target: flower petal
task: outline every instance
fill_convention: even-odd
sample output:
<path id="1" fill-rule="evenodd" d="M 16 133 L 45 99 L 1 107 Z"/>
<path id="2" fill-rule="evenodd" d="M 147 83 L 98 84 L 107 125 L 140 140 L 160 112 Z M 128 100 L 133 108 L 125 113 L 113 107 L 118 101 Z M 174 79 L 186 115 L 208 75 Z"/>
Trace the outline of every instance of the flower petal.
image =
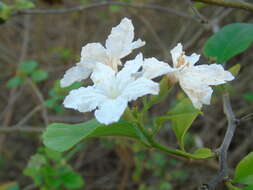
<path id="1" fill-rule="evenodd" d="M 184 77 L 188 78 L 188 81 L 190 77 L 191 78 L 189 82 L 189 84 L 192 80 L 192 83 L 201 83 L 207 85 L 218 85 L 223 84 L 234 79 L 234 77 L 229 71 L 225 71 L 223 67 L 220 65 L 216 64 L 212 64 L 210 65 L 200 65 L 189 68 L 187 68 L 184 72 Z"/>
<path id="2" fill-rule="evenodd" d="M 194 53 L 190 56 L 185 56 L 185 58 L 187 62 L 187 63 L 191 64 L 188 66 L 194 66 L 196 62 L 197 63 L 199 61 L 200 55 L 195 53 Z"/>
<path id="3" fill-rule="evenodd" d="M 91 66 L 96 62 L 104 63 L 105 64 L 108 59 L 105 48 L 99 43 L 88 43 L 88 44 L 83 47 L 82 46 L 81 57 L 81 62 L 83 62 L 87 64 L 90 64 Z"/>
<path id="4" fill-rule="evenodd" d="M 178 63 L 178 59 L 183 53 L 183 47 L 181 43 L 178 43 L 176 47 L 173 48 L 170 52 L 172 56 L 173 63 L 173 67 L 176 68 Z"/>
<path id="5" fill-rule="evenodd" d="M 132 22 L 128 18 L 124 18 L 120 23 L 120 24 L 115 27 L 113 27 L 111 33 L 106 41 L 106 43 L 107 53 L 113 57 L 120 59 L 126 56 L 131 53 L 133 49 L 138 48 L 146 44 L 140 40 L 133 42 L 134 36 L 134 28 Z"/>
<path id="6" fill-rule="evenodd" d="M 81 88 L 70 91 L 68 97 L 67 95 L 63 103 L 66 108 L 71 108 L 77 110 L 81 112 L 88 112 L 93 110 L 105 101 L 106 99 L 105 95 L 103 95 L 97 88 L 96 90 L 93 86 L 90 86 L 86 87 L 79 87 Z"/>
<path id="7" fill-rule="evenodd" d="M 140 69 L 143 64 L 143 56 L 141 53 L 139 54 L 135 57 L 135 59 L 128 61 L 125 63 L 123 68 L 119 71 L 117 75 L 117 79 L 120 83 L 124 83 L 128 81 L 130 79 L 136 79 L 133 76 L 133 74 L 138 72 L 139 68 Z"/>
<path id="8" fill-rule="evenodd" d="M 88 78 L 91 73 L 92 70 L 87 67 L 86 66 L 86 65 L 81 63 L 77 63 L 77 65 L 73 67 L 72 67 L 66 71 L 63 77 L 60 82 L 61 87 L 63 88 L 68 86 L 75 82 L 83 80 L 87 78 Z"/>
<path id="9" fill-rule="evenodd" d="M 128 84 L 123 91 L 121 96 L 127 99 L 128 101 L 135 100 L 140 97 L 145 95 L 150 94 L 157 95 L 159 92 L 159 84 L 148 79 L 146 78 L 142 77 Z"/>
<path id="10" fill-rule="evenodd" d="M 143 69 L 143 77 L 145 77 L 149 79 L 152 79 L 165 74 L 170 72 L 174 72 L 176 70 L 172 68 L 166 63 L 161 61 L 160 61 L 155 58 L 148 58 L 144 60 Z"/>
<path id="11" fill-rule="evenodd" d="M 112 78 L 116 78 L 115 77 L 116 72 L 110 67 L 104 64 L 100 63 L 96 63 L 92 74 L 91 77 L 91 78 L 94 83 L 94 84 L 109 82 L 111 82 Z"/>
<path id="12" fill-rule="evenodd" d="M 199 86 L 196 88 L 191 88 L 186 84 L 181 82 L 180 80 L 180 85 L 184 91 L 191 100 L 195 108 L 200 109 L 201 109 L 203 104 L 205 104 L 209 105 L 211 100 L 212 93 L 213 91 L 211 87 L 207 86 Z"/>
<path id="13" fill-rule="evenodd" d="M 117 122 L 120 118 L 127 106 L 127 100 L 126 100 L 122 98 L 119 98 L 115 99 L 108 99 L 100 105 L 98 110 L 95 111 L 95 116 L 98 121 L 106 125 L 110 124 L 114 122 Z"/>

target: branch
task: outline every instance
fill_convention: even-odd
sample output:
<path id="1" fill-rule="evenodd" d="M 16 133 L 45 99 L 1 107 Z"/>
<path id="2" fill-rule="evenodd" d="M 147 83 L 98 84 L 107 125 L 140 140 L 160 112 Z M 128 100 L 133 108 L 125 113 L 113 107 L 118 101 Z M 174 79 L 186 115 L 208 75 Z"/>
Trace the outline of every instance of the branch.
<path id="1" fill-rule="evenodd" d="M 241 1 L 227 0 L 193 0 L 193 1 L 205 3 L 210 4 L 221 6 L 240 9 L 246 10 L 252 12 L 253 12 L 253 4 Z"/>
<path id="2" fill-rule="evenodd" d="M 202 189 L 214 190 L 217 185 L 222 181 L 228 178 L 228 173 L 227 156 L 228 150 L 235 132 L 236 127 L 236 123 L 237 121 L 234 113 L 232 109 L 230 100 L 229 95 L 230 94 L 224 94 L 223 97 L 223 106 L 224 112 L 228 121 L 228 124 L 226 133 L 222 143 L 219 149 L 218 148 L 219 160 L 219 171 L 207 185 L 203 185 L 201 188 Z"/>
<path id="3" fill-rule="evenodd" d="M 0 133 L 6 134 L 13 133 L 21 133 L 19 132 L 28 133 L 41 133 L 43 130 L 43 128 L 39 127 L 32 127 L 26 126 L 28 127 L 0 127 Z"/>
<path id="4" fill-rule="evenodd" d="M 170 14 L 175 14 L 182 17 L 189 19 L 194 19 L 194 17 L 184 12 L 178 11 L 171 8 L 167 8 L 162 6 L 152 4 L 134 3 L 121 2 L 113 1 L 101 1 L 103 2 L 95 3 L 85 6 L 79 6 L 70 8 L 56 9 L 43 10 L 35 9 L 20 10 L 13 13 L 13 16 L 17 15 L 30 14 L 60 14 L 69 13 L 77 11 L 82 11 L 95 8 L 108 6 L 112 5 L 116 5 L 129 7 L 141 9 L 149 9 L 166 12 Z"/>

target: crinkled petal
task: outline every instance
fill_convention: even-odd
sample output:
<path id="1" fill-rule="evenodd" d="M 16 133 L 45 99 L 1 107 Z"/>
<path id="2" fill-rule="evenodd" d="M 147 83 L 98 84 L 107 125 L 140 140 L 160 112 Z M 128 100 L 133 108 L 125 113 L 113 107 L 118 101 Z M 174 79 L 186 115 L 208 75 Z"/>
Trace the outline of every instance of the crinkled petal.
<path id="1" fill-rule="evenodd" d="M 145 77 L 149 79 L 152 79 L 165 74 L 167 73 L 174 72 L 176 69 L 171 68 L 167 63 L 160 61 L 159 61 L 155 58 L 148 58 L 144 60 L 143 69 L 143 77 Z"/>
<path id="2" fill-rule="evenodd" d="M 114 99 L 108 99 L 99 106 L 98 110 L 95 111 L 95 116 L 98 121 L 106 125 L 110 124 L 119 120 L 127 106 L 127 100 L 124 99 L 119 97 L 120 98 Z"/>
<path id="3" fill-rule="evenodd" d="M 196 62 L 197 63 L 199 61 L 200 55 L 195 53 L 194 53 L 190 56 L 185 56 L 185 58 L 188 64 L 189 62 L 190 66 L 194 66 Z"/>
<path id="4" fill-rule="evenodd" d="M 187 95 L 191 100 L 195 108 L 200 109 L 201 109 L 203 104 L 209 105 L 211 100 L 212 92 L 213 92 L 212 88 L 206 85 L 199 86 L 196 88 L 192 88 L 185 83 L 184 84 L 181 80 L 180 83 L 180 85 L 181 87 Z"/>
<path id="5" fill-rule="evenodd" d="M 85 66 L 87 65 L 79 63 L 76 66 L 72 67 L 66 71 L 63 77 L 60 82 L 61 87 L 63 88 L 68 86 L 75 82 L 83 80 L 87 78 L 88 78 L 92 71 L 92 70 Z"/>
<path id="6" fill-rule="evenodd" d="M 181 43 L 178 43 L 176 47 L 175 47 L 170 51 L 172 58 L 173 64 L 173 66 L 175 69 L 178 63 L 178 59 L 183 53 L 183 47 Z"/>
<path id="7" fill-rule="evenodd" d="M 146 44 L 140 40 L 133 42 L 134 36 L 134 28 L 132 22 L 128 18 L 124 18 L 120 23 L 120 24 L 115 27 L 113 27 L 111 33 L 106 41 L 106 47 L 108 55 L 120 59 L 126 56 L 131 53 L 133 49 L 138 48 Z"/>
<path id="8" fill-rule="evenodd" d="M 138 72 L 138 71 L 141 67 L 143 64 L 143 56 L 141 53 L 139 54 L 135 57 L 135 59 L 128 61 L 125 63 L 123 68 L 119 71 L 117 75 L 117 79 L 120 83 L 124 83 L 128 81 L 130 80 L 128 79 L 134 79 L 133 74 Z"/>
<path id="9" fill-rule="evenodd" d="M 189 81 L 188 83 L 199 83 L 207 85 L 218 85 L 223 84 L 234 79 L 234 77 L 229 71 L 225 71 L 223 67 L 220 65 L 216 64 L 213 64 L 209 65 L 200 65 L 189 68 L 186 69 L 183 74 Z M 190 78 L 192 79 L 189 80 L 189 77 Z"/>
<path id="10" fill-rule="evenodd" d="M 83 47 L 81 53 L 81 62 L 83 62 L 92 66 L 92 64 L 96 63 L 97 62 L 103 63 L 105 64 L 107 62 L 108 58 L 105 48 L 99 43 L 89 43 Z"/>
<path id="11" fill-rule="evenodd" d="M 91 78 L 93 82 L 95 85 L 101 83 L 112 82 L 112 79 L 116 77 L 115 76 L 116 72 L 110 67 L 104 64 L 100 63 L 96 63 L 92 73 Z"/>
<path id="12" fill-rule="evenodd" d="M 79 89 L 71 90 L 68 96 L 67 95 L 63 103 L 65 108 L 71 108 L 77 110 L 81 112 L 88 112 L 93 110 L 104 102 L 106 99 L 105 95 L 100 91 L 92 86 L 87 86 L 89 87 L 80 87 Z"/>
<path id="13" fill-rule="evenodd" d="M 128 84 L 123 91 L 121 96 L 127 99 L 128 101 L 135 100 L 140 97 L 145 95 L 150 94 L 157 95 L 159 92 L 159 84 L 148 79 L 146 78 L 142 77 Z"/>

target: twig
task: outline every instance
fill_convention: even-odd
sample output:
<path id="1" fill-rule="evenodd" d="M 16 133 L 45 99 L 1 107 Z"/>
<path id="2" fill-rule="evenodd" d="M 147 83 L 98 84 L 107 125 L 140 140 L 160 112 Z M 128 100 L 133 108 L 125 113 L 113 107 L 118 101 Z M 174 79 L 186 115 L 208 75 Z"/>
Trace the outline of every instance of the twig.
<path id="1" fill-rule="evenodd" d="M 14 126 L 17 126 L 18 127 L 22 125 L 26 122 L 38 111 L 42 108 L 42 105 L 39 105 L 34 108 L 25 116 Z"/>
<path id="2" fill-rule="evenodd" d="M 36 84 L 30 79 L 28 78 L 27 80 L 29 84 L 32 88 L 39 100 L 42 106 L 42 116 L 44 120 L 45 125 L 48 125 L 49 123 L 48 114 L 47 109 L 44 102 L 45 102 L 43 95 L 40 91 Z"/>
<path id="3" fill-rule="evenodd" d="M 58 9 L 40 10 L 37 9 L 20 10 L 13 13 L 14 17 L 15 15 L 26 14 L 60 14 L 69 13 L 77 11 L 82 11 L 95 8 L 113 5 L 116 5 L 129 7 L 143 9 L 149 9 L 166 12 L 170 14 L 175 14 L 182 17 L 189 19 L 194 19 L 194 17 L 186 13 L 170 8 L 152 4 L 135 3 L 131 3 L 114 1 L 103 1 L 101 2 L 95 3 L 88 5 L 84 6 L 80 6 L 69 8 Z"/>
<path id="4" fill-rule="evenodd" d="M 228 173 L 227 156 L 228 150 L 235 132 L 236 127 L 236 123 L 237 121 L 234 113 L 232 109 L 230 100 L 229 95 L 227 93 L 223 95 L 223 106 L 224 112 L 228 121 L 228 124 L 226 133 L 222 143 L 219 149 L 218 148 L 219 162 L 219 171 L 207 185 L 203 185 L 202 188 L 203 189 L 214 190 L 215 188 L 219 183 L 227 178 L 228 178 Z"/>
<path id="5" fill-rule="evenodd" d="M 193 4 L 192 1 L 193 0 L 186 0 L 186 1 L 196 16 L 200 19 L 201 23 L 206 24 L 208 23 L 208 21 L 205 16 L 200 13 Z"/>
<path id="6" fill-rule="evenodd" d="M 23 133 L 40 133 L 42 132 L 44 128 L 40 127 L 33 127 L 27 126 L 23 126 L 21 127 L 0 127 L 0 131 L 1 135 L 3 132 L 3 134 L 18 133 L 22 132 Z"/>
<path id="7" fill-rule="evenodd" d="M 241 9 L 253 12 L 253 4 L 241 1 L 227 0 L 193 0 L 193 1 L 205 3 L 210 4 L 221 6 L 233 8 Z"/>

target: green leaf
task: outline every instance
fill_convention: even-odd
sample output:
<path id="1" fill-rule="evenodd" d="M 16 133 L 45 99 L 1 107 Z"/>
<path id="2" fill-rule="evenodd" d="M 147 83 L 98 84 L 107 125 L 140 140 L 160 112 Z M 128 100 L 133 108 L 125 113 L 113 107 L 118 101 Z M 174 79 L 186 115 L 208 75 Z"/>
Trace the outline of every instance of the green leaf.
<path id="1" fill-rule="evenodd" d="M 121 121 L 107 126 L 103 125 L 99 123 L 95 120 L 91 120 L 86 122 L 78 124 L 70 124 L 56 123 L 49 125 L 43 135 L 43 141 L 46 146 L 50 148 L 61 152 L 69 149 L 82 140 L 90 137 L 113 136 L 121 136 L 134 138 L 139 139 L 144 139 L 142 134 L 136 127 L 129 123 Z"/>
<path id="2" fill-rule="evenodd" d="M 144 106 L 144 111 L 146 111 L 152 106 L 155 104 L 156 104 L 162 101 L 166 98 L 168 94 L 170 89 L 169 84 L 169 78 L 166 76 L 164 76 L 161 81 L 160 84 L 160 90 L 158 95 L 155 95 L 151 96 L 150 100 L 146 102 L 146 104 Z"/>
<path id="3" fill-rule="evenodd" d="M 84 182 L 81 176 L 76 173 L 72 172 L 69 172 L 62 177 L 63 178 L 63 182 L 65 186 L 69 189 L 78 189 L 84 186 Z"/>
<path id="4" fill-rule="evenodd" d="M 20 9 L 18 10 L 22 9 L 26 9 L 35 8 L 35 7 L 34 3 L 28 0 L 15 0 L 15 3 L 14 8 L 16 9 Z"/>
<path id="5" fill-rule="evenodd" d="M 253 185 L 253 152 L 251 152 L 240 161 L 236 167 L 235 173 L 234 180 L 235 181 L 239 183 L 241 183 L 249 185 Z"/>
<path id="6" fill-rule="evenodd" d="M 253 190 L 253 185 L 250 185 L 244 188 L 242 189 L 245 190 Z"/>
<path id="7" fill-rule="evenodd" d="M 37 70 L 31 74 L 33 75 L 31 76 L 33 81 L 36 82 L 41 82 L 47 79 L 48 77 L 48 73 L 47 72 L 40 69 L 38 70 Z"/>
<path id="8" fill-rule="evenodd" d="M 160 117 L 156 119 L 156 122 L 160 124 L 163 123 L 168 120 L 171 120 L 172 124 L 172 128 L 176 136 L 178 141 L 181 148 L 182 149 L 184 150 L 184 138 L 186 133 L 190 127 L 193 122 L 200 113 L 201 115 L 201 111 L 194 108 L 191 102 L 188 98 L 185 98 L 179 103 L 170 111 L 169 111 L 167 115 Z"/>
<path id="9" fill-rule="evenodd" d="M 112 13 L 115 13 L 121 11 L 122 7 L 118 5 L 111 5 L 109 8 Z"/>
<path id="10" fill-rule="evenodd" d="M 213 155 L 212 151 L 208 148 L 201 148 L 197 149 L 194 153 L 191 154 L 200 159 L 210 158 L 214 156 Z"/>
<path id="11" fill-rule="evenodd" d="M 28 75 L 26 74 L 30 74 L 37 68 L 38 64 L 36 61 L 32 60 L 30 61 L 25 61 L 20 63 L 20 71 L 25 74 Z"/>
<path id="12" fill-rule="evenodd" d="M 3 23 L 10 17 L 13 10 L 13 8 L 2 2 L 0 2 L 0 18 L 2 23 Z"/>
<path id="13" fill-rule="evenodd" d="M 11 88 L 16 87 L 22 84 L 24 81 L 21 77 L 17 76 L 14 77 L 9 80 L 8 79 L 7 86 L 9 88 Z"/>
<path id="14" fill-rule="evenodd" d="M 249 101 L 253 101 L 253 93 L 245 93 L 243 96 L 245 100 Z"/>
<path id="15" fill-rule="evenodd" d="M 236 24 L 231 24 L 227 25 L 220 30 L 219 32 L 215 33 L 212 37 L 207 40 L 204 46 L 204 53 L 206 57 L 214 58 L 216 59 L 218 63 L 223 63 L 225 62 L 234 56 L 242 52 L 248 48 L 252 42 L 253 40 L 253 24 L 239 23 L 234 23 Z"/>
<path id="16" fill-rule="evenodd" d="M 235 65 L 230 68 L 229 69 L 228 71 L 232 73 L 232 75 L 236 77 L 238 74 L 241 68 L 241 65 L 239 64 L 237 64 Z"/>
<path id="17" fill-rule="evenodd" d="M 7 183 L 0 185 L 0 190 L 20 190 L 20 189 L 19 185 L 15 182 L 11 182 Z"/>

